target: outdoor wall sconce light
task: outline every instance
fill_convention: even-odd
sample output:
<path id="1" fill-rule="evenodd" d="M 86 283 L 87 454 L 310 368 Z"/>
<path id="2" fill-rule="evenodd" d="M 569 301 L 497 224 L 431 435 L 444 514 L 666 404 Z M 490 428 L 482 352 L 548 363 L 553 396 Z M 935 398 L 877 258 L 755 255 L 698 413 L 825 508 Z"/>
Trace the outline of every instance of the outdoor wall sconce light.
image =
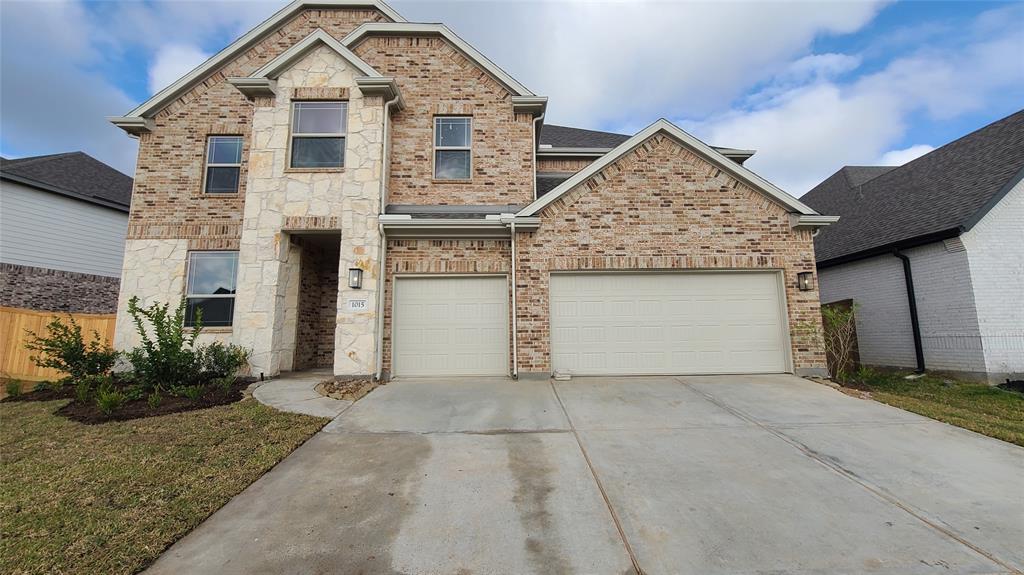
<path id="1" fill-rule="evenodd" d="M 812 272 L 801 272 L 797 274 L 797 279 L 798 287 L 800 291 L 810 291 L 812 288 Z"/>
<path id="2" fill-rule="evenodd" d="M 350 268 L 348 274 L 348 284 L 350 288 L 355 289 L 361 289 L 362 283 L 363 270 L 358 268 Z"/>

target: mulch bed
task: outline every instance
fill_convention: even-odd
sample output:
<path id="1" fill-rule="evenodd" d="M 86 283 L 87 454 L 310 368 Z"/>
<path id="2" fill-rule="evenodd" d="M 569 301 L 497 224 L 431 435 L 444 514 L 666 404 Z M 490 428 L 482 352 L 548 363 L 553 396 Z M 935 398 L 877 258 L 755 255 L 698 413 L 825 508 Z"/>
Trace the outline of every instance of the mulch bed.
<path id="1" fill-rule="evenodd" d="M 997 385 L 997 387 L 1004 390 L 1017 392 L 1020 393 L 1024 393 L 1024 380 L 1012 380 L 1014 381 L 1007 380 L 1006 382 L 1001 384 Z"/>
<path id="2" fill-rule="evenodd" d="M 316 386 L 316 391 L 322 395 L 336 399 L 352 401 L 357 401 L 381 384 L 380 382 L 365 378 L 347 378 L 349 379 L 329 380 L 322 382 Z"/>
<path id="3" fill-rule="evenodd" d="M 2 402 L 35 401 L 51 401 L 70 398 L 72 401 L 58 409 L 55 413 L 77 422 L 88 424 L 99 424 L 114 421 L 124 421 L 203 409 L 233 403 L 242 399 L 244 390 L 256 379 L 252 377 L 237 377 L 231 388 L 226 390 L 216 385 L 207 386 L 202 395 L 194 401 L 185 397 L 174 396 L 167 393 L 162 394 L 160 404 L 153 409 L 145 397 L 137 400 L 127 401 L 111 415 L 102 414 L 93 399 L 84 403 L 77 400 L 73 383 L 66 383 L 58 388 L 49 387 L 24 393 L 18 396 L 5 398 Z"/>

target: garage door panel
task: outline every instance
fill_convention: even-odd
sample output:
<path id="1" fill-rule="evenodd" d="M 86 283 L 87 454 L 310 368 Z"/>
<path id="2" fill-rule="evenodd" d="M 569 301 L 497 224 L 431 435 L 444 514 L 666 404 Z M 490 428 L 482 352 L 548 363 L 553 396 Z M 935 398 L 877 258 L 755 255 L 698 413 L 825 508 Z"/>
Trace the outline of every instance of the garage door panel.
<path id="1" fill-rule="evenodd" d="M 426 278 L 397 278 L 395 282 L 392 334 L 393 338 L 393 370 L 396 375 L 502 375 L 508 372 L 508 294 L 506 277 L 430 277 Z"/>
<path id="2" fill-rule="evenodd" d="M 746 373 L 781 372 L 786 370 L 785 321 L 780 305 L 778 280 L 776 273 L 599 273 L 553 274 L 550 282 L 552 350 L 553 367 L 583 374 L 705 373 Z"/>

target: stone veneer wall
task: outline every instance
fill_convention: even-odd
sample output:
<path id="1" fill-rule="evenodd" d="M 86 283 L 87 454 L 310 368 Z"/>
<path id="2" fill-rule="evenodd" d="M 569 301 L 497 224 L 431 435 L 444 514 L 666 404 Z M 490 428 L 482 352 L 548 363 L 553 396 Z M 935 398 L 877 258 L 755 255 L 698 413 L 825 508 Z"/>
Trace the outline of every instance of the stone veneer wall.
<path id="1" fill-rule="evenodd" d="M 130 239 L 126 243 L 122 280 L 117 306 L 117 319 L 115 325 L 114 347 L 119 350 L 127 350 L 139 344 L 140 340 L 131 317 L 127 312 L 128 301 L 133 296 L 138 296 L 143 307 L 155 303 L 168 303 L 174 310 L 184 295 L 188 253 L 191 243 L 186 239 L 162 240 L 151 239 L 135 240 Z M 231 328 L 205 328 L 199 339 L 200 344 L 214 341 L 231 342 Z"/>
<path id="2" fill-rule="evenodd" d="M 354 52 L 382 74 L 396 77 L 406 105 L 405 109 L 393 115 L 391 126 L 391 151 L 388 202 L 395 204 L 473 204 L 477 205 L 526 204 L 533 200 L 533 117 L 528 114 L 513 114 L 509 93 L 488 74 L 467 59 L 443 39 L 434 37 L 392 37 L 372 36 L 352 47 Z M 468 181 L 433 180 L 433 118 L 437 115 L 472 116 L 472 179 Z"/>
<path id="3" fill-rule="evenodd" d="M 340 39 L 362 23 L 391 21 L 376 9 L 358 8 L 318 8 L 304 10 L 237 58 L 229 62 L 155 116 L 155 130 L 140 137 L 131 214 L 129 220 L 128 239 L 158 239 L 203 238 L 209 241 L 217 239 L 235 242 L 234 249 L 240 236 L 247 185 L 248 157 L 252 147 L 251 134 L 254 105 L 233 86 L 226 82 L 226 78 L 247 76 L 319 28 Z M 215 134 L 243 136 L 243 160 L 238 194 L 207 195 L 202 192 L 206 138 Z"/>
<path id="4" fill-rule="evenodd" d="M 119 285 L 119 278 L 6 263 L 0 263 L 0 306 L 46 311 L 54 311 L 74 313 L 113 313 L 116 309 Z"/>
<path id="5" fill-rule="evenodd" d="M 236 342 L 253 350 L 252 361 L 254 372 L 277 373 L 293 354 L 295 344 L 286 340 L 289 311 L 293 306 L 287 295 L 296 292 L 288 285 L 296 278 L 294 267 L 300 264 L 289 244 L 288 233 L 332 230 L 341 232 L 339 270 L 358 267 L 364 270 L 363 290 L 353 290 L 340 283 L 334 312 L 336 316 L 334 370 L 337 375 L 364 375 L 374 373 L 376 365 L 376 301 L 380 240 L 376 223 L 383 164 L 383 100 L 379 97 L 363 97 L 353 78 L 362 74 L 330 48 L 322 46 L 314 49 L 277 78 L 277 98 L 259 103 L 252 116 L 252 135 L 243 228 L 240 245 L 238 292 L 234 323 Z M 346 138 L 345 165 L 343 169 L 297 170 L 288 168 L 291 103 L 295 92 L 348 100 L 348 132 Z M 345 302 L 350 299 L 368 300 L 363 312 L 345 312 Z"/>
<path id="6" fill-rule="evenodd" d="M 383 348 L 384 370 L 391 373 L 392 348 L 391 335 L 392 331 L 393 291 L 394 275 L 427 274 L 510 274 L 510 241 L 497 239 L 469 239 L 453 240 L 403 239 L 387 241 L 387 267 L 385 280 L 384 329 L 384 344 Z"/>
<path id="7" fill-rule="evenodd" d="M 797 272 L 816 272 L 811 232 L 791 230 L 787 211 L 759 192 L 744 186 L 663 134 L 658 134 L 549 206 L 541 213 L 542 225 L 535 233 L 520 233 L 517 240 L 518 276 L 519 367 L 521 372 L 549 372 L 551 367 L 548 285 L 550 271 L 569 270 L 666 269 L 783 269 L 794 367 L 798 370 L 825 368 L 825 359 L 820 332 L 807 332 L 805 328 L 821 324 L 817 289 L 804 292 L 796 289 Z"/>

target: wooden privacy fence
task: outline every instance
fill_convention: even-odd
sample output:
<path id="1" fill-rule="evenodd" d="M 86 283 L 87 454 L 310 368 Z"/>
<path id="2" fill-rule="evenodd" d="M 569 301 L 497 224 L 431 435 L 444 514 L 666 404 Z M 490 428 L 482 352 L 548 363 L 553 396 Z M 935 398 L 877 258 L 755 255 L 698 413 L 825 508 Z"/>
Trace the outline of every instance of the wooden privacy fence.
<path id="1" fill-rule="evenodd" d="M 46 326 L 55 316 L 65 319 L 69 314 L 62 312 L 45 312 L 0 306 L 0 376 L 15 379 L 36 381 L 56 379 L 65 376 L 61 372 L 48 368 L 39 368 L 30 358 L 31 352 L 23 347 L 29 338 L 26 330 L 42 336 L 48 333 Z M 94 329 L 108 342 L 112 341 L 114 333 L 115 314 L 94 314 L 72 313 L 71 315 L 81 327 L 84 339 L 90 342 Z"/>

